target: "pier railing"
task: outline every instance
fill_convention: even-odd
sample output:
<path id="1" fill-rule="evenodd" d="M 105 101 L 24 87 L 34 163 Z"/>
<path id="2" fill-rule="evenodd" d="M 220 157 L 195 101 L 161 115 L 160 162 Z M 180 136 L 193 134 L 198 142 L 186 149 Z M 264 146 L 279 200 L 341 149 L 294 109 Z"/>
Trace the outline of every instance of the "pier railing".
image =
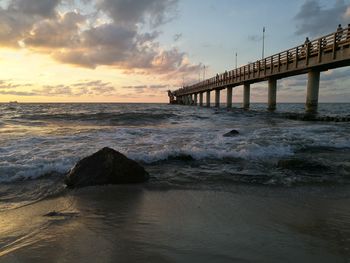
<path id="1" fill-rule="evenodd" d="M 294 75 L 301 74 L 313 67 L 320 67 L 325 66 L 326 69 L 337 67 L 336 63 L 345 59 L 349 60 L 349 52 L 344 56 L 341 54 L 343 50 L 350 50 L 350 27 L 346 28 L 311 41 L 257 61 L 229 71 L 222 73 L 193 85 L 187 86 L 174 91 L 174 96 L 180 96 L 218 89 L 223 89 L 227 87 L 232 87 L 240 85 L 244 83 L 252 83 L 266 80 L 272 77 L 280 78 Z"/>

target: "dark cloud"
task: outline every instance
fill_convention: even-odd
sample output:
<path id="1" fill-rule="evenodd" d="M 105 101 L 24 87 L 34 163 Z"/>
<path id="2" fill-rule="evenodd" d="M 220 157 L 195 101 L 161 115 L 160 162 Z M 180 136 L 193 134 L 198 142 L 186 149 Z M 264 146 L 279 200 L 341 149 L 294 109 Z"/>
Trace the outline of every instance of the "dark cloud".
<path id="1" fill-rule="evenodd" d="M 58 18 L 47 20 L 43 20 L 34 24 L 29 35 L 22 40 L 27 46 L 36 47 L 54 48 L 73 47 L 81 44 L 81 40 L 79 34 L 79 25 L 85 23 L 85 18 L 83 15 L 73 12 L 68 12 L 61 16 L 56 17 Z"/>
<path id="2" fill-rule="evenodd" d="M 25 15 L 37 15 L 45 17 L 47 17 L 55 15 L 55 9 L 61 1 L 62 0 L 12 0 L 9 5 L 8 9 L 10 10 L 8 11 L 13 11 L 21 13 Z"/>
<path id="3" fill-rule="evenodd" d="M 20 40 L 29 32 L 33 24 L 36 20 L 36 18 L 23 15 L 17 11 L 11 11 L 0 8 L 0 44 L 7 46 L 14 47 L 19 47 L 18 42 Z"/>
<path id="4" fill-rule="evenodd" d="M 136 1 L 126 0 L 104 0 L 99 2 L 97 6 L 107 14 L 113 19 L 115 23 L 128 26 L 134 26 L 139 23 L 143 24 L 148 23 L 152 27 L 156 27 L 169 21 L 173 16 L 178 0 L 140 0 Z"/>
<path id="5" fill-rule="evenodd" d="M 24 38 L 30 34 L 33 27 L 36 23 L 46 19 L 53 18 L 57 17 L 56 7 L 60 4 L 61 0 L 11 0 L 8 5 L 6 9 L 0 8 L 0 44 L 9 46 L 14 47 L 18 47 L 19 45 L 18 41 L 20 41 Z"/>
<path id="6" fill-rule="evenodd" d="M 338 24 L 348 23 L 350 19 L 350 15 L 348 18 L 347 12 L 350 5 L 343 0 L 337 0 L 334 5 L 334 6 L 328 9 L 323 8 L 317 0 L 308 0 L 304 2 L 295 18 L 297 22 L 297 28 L 296 35 L 307 35 L 311 37 L 321 35 L 335 31 Z"/>

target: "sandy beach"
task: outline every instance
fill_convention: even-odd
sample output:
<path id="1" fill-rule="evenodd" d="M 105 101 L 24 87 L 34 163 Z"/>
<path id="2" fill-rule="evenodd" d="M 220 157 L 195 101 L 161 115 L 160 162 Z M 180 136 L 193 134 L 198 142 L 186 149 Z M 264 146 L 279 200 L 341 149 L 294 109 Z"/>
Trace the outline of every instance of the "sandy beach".
<path id="1" fill-rule="evenodd" d="M 241 186 L 226 186 L 216 191 L 189 189 L 160 190 L 145 186 L 107 186 L 103 187 L 91 187 L 74 191 L 66 191 L 58 196 L 9 211 L 1 213 L 1 244 L 8 243 L 0 249 L 1 262 L 196 262 L 349 262 L 350 254 L 350 200 L 349 187 L 321 187 L 285 188 Z M 53 216 L 46 215 L 53 211 L 58 213 Z"/>

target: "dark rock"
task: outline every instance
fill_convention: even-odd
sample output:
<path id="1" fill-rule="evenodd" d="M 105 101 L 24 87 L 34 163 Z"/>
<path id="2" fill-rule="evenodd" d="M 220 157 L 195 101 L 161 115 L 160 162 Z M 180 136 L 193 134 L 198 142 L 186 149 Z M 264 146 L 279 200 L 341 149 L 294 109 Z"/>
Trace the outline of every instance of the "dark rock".
<path id="1" fill-rule="evenodd" d="M 53 212 L 50 212 L 44 215 L 44 216 L 49 217 L 54 217 L 62 215 L 60 214 L 62 213 L 55 211 L 51 211 Z"/>
<path id="2" fill-rule="evenodd" d="M 74 212 L 64 212 L 52 211 L 44 215 L 46 217 L 63 217 L 68 218 L 77 217 L 78 215 L 78 213 Z"/>
<path id="3" fill-rule="evenodd" d="M 79 161 L 66 177 L 65 182 L 69 188 L 76 188 L 95 185 L 118 184 L 128 184 L 141 183 L 146 181 L 149 179 L 149 175 L 141 165 L 134 161 L 129 159 L 122 154 L 110 148 L 106 147 L 90 156 Z"/>
<path id="4" fill-rule="evenodd" d="M 223 135 L 223 137 L 232 137 L 236 136 L 240 134 L 237 130 L 231 130 L 231 131 Z"/>

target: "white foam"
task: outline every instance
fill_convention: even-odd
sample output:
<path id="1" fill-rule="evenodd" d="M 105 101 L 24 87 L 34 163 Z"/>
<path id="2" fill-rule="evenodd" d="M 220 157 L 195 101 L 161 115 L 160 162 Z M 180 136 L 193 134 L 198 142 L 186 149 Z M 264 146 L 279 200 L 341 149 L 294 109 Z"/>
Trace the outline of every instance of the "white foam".
<path id="1" fill-rule="evenodd" d="M 151 163 L 167 159 L 174 156 L 189 155 L 197 160 L 210 159 L 238 158 L 262 162 L 268 162 L 272 159 L 281 158 L 292 155 L 300 148 L 320 146 L 340 148 L 350 147 L 349 128 L 347 124 L 333 125 L 335 124 L 324 125 L 285 121 L 281 124 L 277 121 L 271 123 L 259 117 L 248 117 L 233 113 L 213 114 L 212 110 L 203 109 L 200 113 L 200 119 L 194 107 L 187 110 L 182 109 L 184 120 L 160 126 L 143 128 L 126 127 L 101 126 L 97 124 L 81 126 L 69 124 L 53 124 L 49 127 L 30 129 L 30 125 L 23 132 L 19 131 L 5 138 L 5 134 L 0 132 L 0 182 L 37 177 L 53 171 L 64 173 L 70 169 L 78 160 L 106 146 L 113 148 L 125 154 L 130 158 L 147 163 Z M 229 138 L 221 136 L 234 128 L 238 129 L 241 134 L 235 137 Z M 178 107 L 174 111 L 180 111 Z M 180 112 L 175 113 L 180 116 Z"/>

